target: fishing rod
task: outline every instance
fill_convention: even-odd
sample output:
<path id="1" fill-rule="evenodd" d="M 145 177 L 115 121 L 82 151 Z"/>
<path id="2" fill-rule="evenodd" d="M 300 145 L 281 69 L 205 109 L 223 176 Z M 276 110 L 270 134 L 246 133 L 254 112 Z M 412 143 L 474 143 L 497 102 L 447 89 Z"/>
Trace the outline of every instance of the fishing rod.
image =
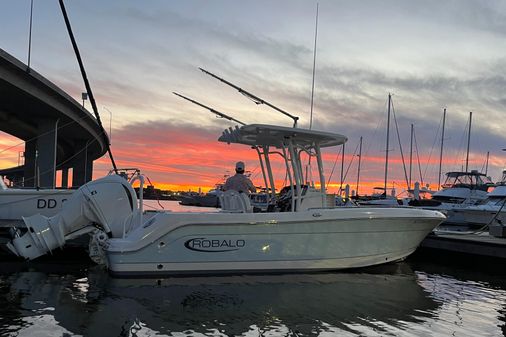
<path id="1" fill-rule="evenodd" d="M 242 125 L 246 125 L 246 124 L 232 117 L 225 114 L 205 105 L 198 102 L 175 92 L 173 92 L 173 94 L 193 103 L 208 110 L 213 113 L 217 115 L 218 117 L 227 119 L 228 120 L 233 121 Z"/>
<path id="2" fill-rule="evenodd" d="M 80 69 L 89 99 L 91 104 L 98 124 L 102 132 L 105 141 L 105 145 L 111 161 L 114 170 L 117 175 L 118 170 L 113 157 L 109 144 L 109 140 L 106 131 L 103 126 L 100 117 L 96 103 L 88 80 L 84 67 L 77 44 L 74 37 L 70 23 L 69 19 L 66 12 L 63 0 L 59 0 L 60 7 L 62 12 L 69 35 Z"/>
<path id="3" fill-rule="evenodd" d="M 294 123 L 293 127 L 297 127 L 297 122 L 299 117 L 293 115 L 283 110 L 264 100 L 248 92 L 241 88 L 222 78 L 204 69 L 199 67 L 200 70 L 206 74 L 232 87 L 251 100 L 257 105 L 264 104 L 277 111 L 293 119 Z"/>

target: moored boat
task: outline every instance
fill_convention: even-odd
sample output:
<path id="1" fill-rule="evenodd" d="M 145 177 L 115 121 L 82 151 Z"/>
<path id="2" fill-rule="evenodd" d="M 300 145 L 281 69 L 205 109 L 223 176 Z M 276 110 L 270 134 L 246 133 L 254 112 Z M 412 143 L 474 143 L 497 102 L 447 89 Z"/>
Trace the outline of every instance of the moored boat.
<path id="1" fill-rule="evenodd" d="M 428 209 L 433 209 L 445 212 L 447 216 L 446 224 L 458 224 L 464 221 L 461 211 L 471 206 L 477 205 L 484 201 L 487 197 L 488 189 L 494 185 L 486 175 L 475 170 L 470 172 L 450 172 L 446 173 L 447 178 L 442 186 L 443 188 L 433 194 L 431 199 L 420 200 L 418 206 Z"/>
<path id="2" fill-rule="evenodd" d="M 454 208 L 448 212 L 448 218 L 454 224 L 471 226 L 472 227 L 482 227 L 490 224 L 494 221 L 501 223 L 505 223 L 506 219 L 506 210 L 505 206 L 506 202 L 506 171 L 503 171 L 503 176 L 500 182 L 497 183 L 493 190 L 487 193 L 486 198 L 475 204 L 460 208 Z"/>
<path id="3" fill-rule="evenodd" d="M 113 175 L 88 183 L 80 189 L 60 214 L 52 218 L 37 216 L 24 219 L 29 230 L 25 233 L 17 233 L 8 246 L 13 253 L 31 260 L 63 245 L 68 238 L 93 232 L 91 252 L 95 260 L 103 260 L 111 272 L 118 275 L 145 275 L 264 272 L 318 271 L 369 266 L 403 259 L 414 251 L 426 235 L 446 218 L 440 212 L 413 208 L 378 208 L 336 207 L 328 205 L 321 149 L 342 144 L 348 139 L 344 136 L 327 132 L 258 124 L 252 124 L 225 130 L 218 141 L 229 143 L 242 144 L 255 149 L 261 161 L 265 184 L 268 188 L 268 212 L 254 213 L 250 200 L 245 194 L 227 190 L 220 196 L 222 211 L 212 213 L 143 212 L 130 183 L 121 177 Z M 277 196 L 270 159 L 274 152 L 285 161 L 289 186 L 283 196 Z M 303 177 L 301 152 L 313 157 L 318 165 L 319 185 L 306 185 L 307 177 Z"/>
<path id="4" fill-rule="evenodd" d="M 61 210 L 65 201 L 68 200 L 75 191 L 71 189 L 53 189 L 31 188 L 11 188 L 6 185 L 0 176 L 0 226 L 13 225 L 23 225 L 23 217 L 37 214 L 41 214 L 45 216 L 54 216 Z"/>

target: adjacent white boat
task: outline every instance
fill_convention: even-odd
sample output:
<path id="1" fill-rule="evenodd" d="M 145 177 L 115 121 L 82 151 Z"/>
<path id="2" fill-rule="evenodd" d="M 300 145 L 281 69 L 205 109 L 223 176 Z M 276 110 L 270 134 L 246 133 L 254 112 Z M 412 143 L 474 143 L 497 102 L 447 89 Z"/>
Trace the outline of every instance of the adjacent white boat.
<path id="1" fill-rule="evenodd" d="M 41 214 L 45 216 L 54 216 L 61 210 L 64 202 L 69 199 L 75 190 L 67 189 L 47 189 L 25 188 L 8 188 L 0 177 L 0 226 L 19 224 L 24 225 L 22 217 L 37 214 Z"/>
<path id="2" fill-rule="evenodd" d="M 64 245 L 66 240 L 90 232 L 94 232 L 90 253 L 95 260 L 103 259 L 110 271 L 118 275 L 146 275 L 218 273 L 316 271 L 369 266 L 403 259 L 414 251 L 427 234 L 444 220 L 445 216 L 441 212 L 412 208 L 378 208 L 336 207 L 328 205 L 321 152 L 321 148 L 343 144 L 348 138 L 338 134 L 295 128 L 255 124 L 225 130 L 219 141 L 246 145 L 255 148 L 259 156 L 265 184 L 269 189 L 269 212 L 255 213 L 248 197 L 244 194 L 229 190 L 220 195 L 222 211 L 206 213 L 144 212 L 130 183 L 121 177 L 113 175 L 88 183 L 80 188 L 57 216 L 49 218 L 40 215 L 24 218 L 28 229 L 25 233 L 18 232 L 8 245 L 9 250 L 20 256 L 32 259 Z M 272 192 L 276 190 L 271 165 L 271 155 L 278 155 L 285 161 L 289 186 L 286 193 L 279 198 Z M 301 152 L 314 156 L 318 167 L 320 186 L 309 186 L 302 184 L 309 179 L 303 176 Z"/>
<path id="3" fill-rule="evenodd" d="M 452 221 L 452 223 L 458 224 L 483 226 L 489 224 L 494 219 L 496 219 L 503 223 L 506 221 L 506 209 L 505 205 L 506 201 L 506 186 L 502 185 L 503 186 L 497 186 L 494 190 L 489 193 L 487 198 L 477 205 L 474 205 L 459 209 L 454 209 L 448 212 L 448 216 Z M 497 211 L 499 213 L 496 217 Z"/>
<path id="4" fill-rule="evenodd" d="M 461 223 L 463 220 L 456 211 L 466 209 L 470 206 L 476 205 L 484 201 L 487 197 L 487 190 L 494 185 L 486 175 L 475 170 L 469 172 L 450 172 L 446 173 L 447 177 L 444 184 L 442 185 L 443 189 L 434 193 L 431 199 L 425 201 L 425 203 L 420 202 L 420 206 L 430 209 L 436 209 L 446 212 L 448 217 L 446 223 Z"/>
<path id="5" fill-rule="evenodd" d="M 464 208 L 457 208 L 448 212 L 449 219 L 451 219 L 453 223 L 474 226 L 484 226 L 490 224 L 492 220 L 497 220 L 501 223 L 505 223 L 506 219 L 506 171 L 503 171 L 503 176 L 501 180 L 492 191 L 487 194 L 487 198 L 475 205 L 471 205 Z"/>

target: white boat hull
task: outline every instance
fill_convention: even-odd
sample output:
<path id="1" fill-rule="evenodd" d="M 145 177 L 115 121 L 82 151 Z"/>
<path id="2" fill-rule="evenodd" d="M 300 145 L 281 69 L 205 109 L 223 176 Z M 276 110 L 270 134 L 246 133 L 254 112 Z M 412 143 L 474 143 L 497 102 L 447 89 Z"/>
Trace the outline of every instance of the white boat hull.
<path id="1" fill-rule="evenodd" d="M 24 224 L 22 218 L 36 214 L 40 214 L 46 216 L 53 216 L 61 211 L 63 203 L 73 195 L 74 190 L 40 189 L 0 189 L 0 225 Z"/>
<path id="2" fill-rule="evenodd" d="M 221 273 L 311 271 L 329 270 L 369 266 L 402 259 L 412 253 L 428 233 L 444 220 L 442 213 L 407 208 L 403 211 L 388 209 L 371 209 L 343 208 L 339 209 L 320 209 L 294 213 L 257 213 L 253 214 L 215 213 L 159 213 L 128 235 L 128 239 L 110 239 L 107 251 L 108 267 L 112 273 L 121 275 Z"/>
<path id="3" fill-rule="evenodd" d="M 495 209 L 487 208 L 482 208 L 477 206 L 467 208 L 455 210 L 448 212 L 449 223 L 453 224 L 472 225 L 486 225 L 490 223 L 494 218 L 504 223 L 506 220 L 506 212 L 502 211 L 496 216 L 499 207 L 495 207 Z"/>

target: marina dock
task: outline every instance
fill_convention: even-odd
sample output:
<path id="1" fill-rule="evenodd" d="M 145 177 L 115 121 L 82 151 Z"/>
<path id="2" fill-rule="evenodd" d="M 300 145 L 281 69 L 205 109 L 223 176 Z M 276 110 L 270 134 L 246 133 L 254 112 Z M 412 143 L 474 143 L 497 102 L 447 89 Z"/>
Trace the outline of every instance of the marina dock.
<path id="1" fill-rule="evenodd" d="M 478 257 L 489 257 L 502 259 L 506 259 L 506 238 L 494 237 L 487 232 L 477 233 L 459 233 L 437 232 L 433 232 L 426 237 L 422 242 L 420 247 L 425 250 L 436 250 L 462 254 L 472 255 Z"/>

